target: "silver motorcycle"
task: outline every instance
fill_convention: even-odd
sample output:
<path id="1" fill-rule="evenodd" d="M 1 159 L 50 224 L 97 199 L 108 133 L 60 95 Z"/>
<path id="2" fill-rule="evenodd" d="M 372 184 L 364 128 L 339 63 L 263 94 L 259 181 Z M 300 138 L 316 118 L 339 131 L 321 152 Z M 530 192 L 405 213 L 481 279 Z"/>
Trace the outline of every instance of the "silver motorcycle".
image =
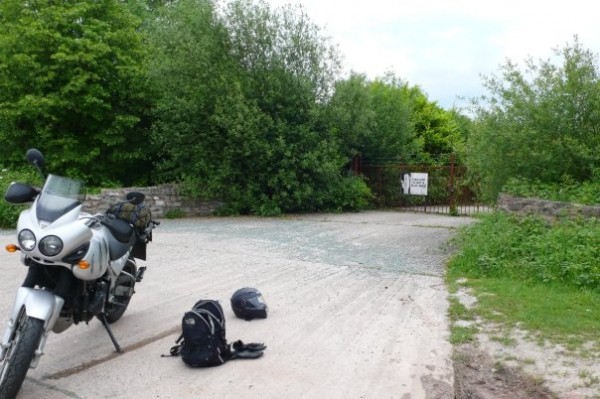
<path id="1" fill-rule="evenodd" d="M 95 317 L 103 324 L 117 352 L 121 350 L 109 326 L 123 315 L 134 292 L 134 286 L 142 280 L 146 267 L 137 267 L 135 258 L 146 260 L 146 244 L 152 240 L 152 230 L 160 223 L 151 219 L 148 209 L 143 206 L 144 194 L 137 192 L 128 193 L 125 200 L 103 214 L 82 213 L 82 204 L 85 198 L 82 182 L 51 174 L 45 177 L 43 173 L 44 159 L 37 149 L 29 149 L 26 157 L 46 180 L 41 191 L 24 183 L 12 183 L 5 194 L 5 200 L 16 205 L 32 202 L 32 206 L 21 212 L 17 225 L 17 244 L 9 244 L 6 249 L 10 252 L 20 253 L 20 261 L 29 268 L 25 280 L 17 292 L 14 306 L 9 316 L 8 325 L 0 344 L 0 399 L 13 399 L 19 391 L 29 368 L 35 368 L 44 352 L 45 343 L 50 332 L 61 333 L 73 324 L 88 323 Z"/>

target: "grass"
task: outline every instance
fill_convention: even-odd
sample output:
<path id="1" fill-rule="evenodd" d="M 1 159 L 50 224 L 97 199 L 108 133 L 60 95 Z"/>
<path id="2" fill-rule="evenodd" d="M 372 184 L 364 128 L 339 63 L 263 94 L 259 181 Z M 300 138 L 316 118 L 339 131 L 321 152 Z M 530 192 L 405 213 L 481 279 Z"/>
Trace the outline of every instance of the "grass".
<path id="1" fill-rule="evenodd" d="M 458 326 L 454 325 L 451 331 L 450 338 L 450 343 L 454 345 L 470 342 L 474 341 L 476 335 L 479 331 L 478 327 L 470 326 Z"/>
<path id="2" fill-rule="evenodd" d="M 587 342 L 597 342 L 600 338 L 600 294 L 563 286 L 557 284 L 547 285 L 530 283 L 506 279 L 489 278 L 474 280 L 469 283 L 478 299 L 478 314 L 485 319 L 494 323 L 523 329 L 530 332 L 540 342 L 547 340 L 551 342 L 564 344 L 569 350 L 580 347 Z"/>
<path id="3" fill-rule="evenodd" d="M 547 342 L 563 345 L 567 350 L 590 356 L 600 356 L 600 259 L 598 251 L 600 247 L 600 225 L 596 219 L 550 223 L 540 219 L 530 218 L 522 219 L 503 214 L 482 215 L 480 222 L 461 230 L 454 243 L 458 250 L 449 263 L 447 277 L 451 293 L 456 293 L 460 286 L 466 287 L 477 299 L 477 307 L 468 310 L 454 298 L 450 300 L 449 317 L 451 321 L 481 319 L 502 327 L 505 332 L 517 327 L 528 332 L 530 338 L 541 343 Z M 473 328 L 455 324 L 450 337 L 457 342 L 472 339 Z M 509 336 L 501 331 L 495 333 L 495 339 L 508 345 L 513 343 Z"/>

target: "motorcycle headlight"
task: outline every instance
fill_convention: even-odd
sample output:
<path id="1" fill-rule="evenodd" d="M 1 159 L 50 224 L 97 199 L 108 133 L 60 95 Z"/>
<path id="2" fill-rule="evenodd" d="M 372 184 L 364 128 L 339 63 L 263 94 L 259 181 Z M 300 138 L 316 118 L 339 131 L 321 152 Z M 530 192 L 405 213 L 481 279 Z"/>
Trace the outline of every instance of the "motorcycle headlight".
<path id="1" fill-rule="evenodd" d="M 19 244 L 22 249 L 28 251 L 30 251 L 34 249 L 36 244 L 36 238 L 34 234 L 31 230 L 27 229 L 26 229 L 19 231 L 18 238 Z"/>
<path id="2" fill-rule="evenodd" d="M 61 252 L 63 248 L 63 242 L 59 237 L 52 235 L 44 237 L 39 244 L 39 249 L 41 253 L 47 256 L 55 256 Z"/>

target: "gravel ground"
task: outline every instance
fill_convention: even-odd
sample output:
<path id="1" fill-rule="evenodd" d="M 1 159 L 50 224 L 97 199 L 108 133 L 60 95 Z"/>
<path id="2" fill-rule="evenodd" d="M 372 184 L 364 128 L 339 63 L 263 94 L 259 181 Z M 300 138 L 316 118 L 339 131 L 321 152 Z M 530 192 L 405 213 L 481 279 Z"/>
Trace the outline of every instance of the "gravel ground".
<path id="1" fill-rule="evenodd" d="M 51 335 L 39 367 L 28 374 L 19 398 L 344 398 L 452 398 L 454 379 L 447 317 L 447 292 L 442 278 L 448 253 L 445 244 L 458 226 L 472 222 L 471 218 L 388 212 L 365 212 L 339 215 L 324 214 L 276 218 L 204 218 L 162 221 L 148 250 L 147 273 L 122 320 L 113 325 L 113 332 L 126 353 L 117 355 L 106 333 L 99 322 L 75 326 L 59 335 Z M 268 346 L 264 357 L 257 360 L 237 360 L 210 369 L 190 369 L 179 358 L 163 358 L 179 334 L 182 314 L 200 298 L 219 299 L 226 310 L 227 336 L 230 341 L 263 342 Z M 248 322 L 235 318 L 228 302 L 235 289 L 251 285 L 261 290 L 269 307 L 268 319 Z M 16 256 L 2 251 L 0 261 L 3 277 L 0 283 L 0 314 L 7 315 L 15 292 L 25 273 Z M 3 230 L 0 234 L 0 243 L 5 244 L 13 240 L 13 234 Z"/>

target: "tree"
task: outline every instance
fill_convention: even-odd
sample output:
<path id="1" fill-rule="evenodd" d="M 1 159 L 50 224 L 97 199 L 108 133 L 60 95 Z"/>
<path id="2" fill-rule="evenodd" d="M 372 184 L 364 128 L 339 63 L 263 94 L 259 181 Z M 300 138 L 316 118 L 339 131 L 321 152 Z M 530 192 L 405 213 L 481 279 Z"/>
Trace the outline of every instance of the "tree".
<path id="1" fill-rule="evenodd" d="M 453 152 L 461 145 L 463 139 L 456 115 L 442 109 L 434 102 L 430 102 L 418 86 L 412 86 L 391 74 L 371 82 L 362 74 L 352 74 L 348 79 L 337 82 L 334 94 L 327 107 L 326 114 L 330 127 L 340 139 L 343 153 L 350 157 L 360 154 L 366 161 L 431 160 L 434 155 Z"/>
<path id="2" fill-rule="evenodd" d="M 274 10 L 264 1 L 237 0 L 228 4 L 222 12 L 222 20 L 230 35 L 231 55 L 242 67 L 244 92 L 247 97 L 255 99 L 261 109 L 275 119 L 283 119 L 291 123 L 303 123 L 312 117 L 311 113 L 316 103 L 323 103 L 330 97 L 333 85 L 340 71 L 341 59 L 336 47 L 330 43 L 330 38 L 323 36 L 318 26 L 311 22 L 301 5 L 290 5 Z"/>
<path id="3" fill-rule="evenodd" d="M 183 0 L 161 9 L 150 29 L 150 40 L 155 57 L 151 67 L 153 86 L 158 94 L 154 139 L 162 149 L 161 173 L 170 179 L 183 180 L 191 192 L 198 196 L 222 199 L 226 204 L 221 211 L 229 213 L 275 214 L 284 212 L 339 208 L 359 203 L 351 198 L 363 195 L 365 187 L 361 182 L 343 175 L 342 168 L 347 160 L 339 154 L 337 141 L 321 122 L 319 103 L 325 100 L 328 90 L 329 79 L 337 65 L 327 45 L 322 43 L 316 27 L 309 22 L 305 14 L 291 7 L 275 13 L 265 2 L 234 1 L 218 11 L 209 0 Z"/>
<path id="4" fill-rule="evenodd" d="M 411 121 L 411 105 L 406 84 L 390 75 L 385 78 L 372 81 L 367 80 L 364 75 L 354 73 L 347 79 L 336 83 L 334 94 L 326 109 L 327 118 L 331 130 L 335 132 L 342 144 L 342 149 L 348 157 L 359 155 L 369 162 L 404 159 L 417 152 L 418 146 L 414 141 L 413 128 Z"/>
<path id="5" fill-rule="evenodd" d="M 472 169 L 480 172 L 487 184 L 489 196 L 494 197 L 511 176 L 548 183 L 558 183 L 565 180 L 586 181 L 595 177 L 600 163 L 600 84 L 598 76 L 597 56 L 590 51 L 583 49 L 576 36 L 574 42 L 554 51 L 556 58 L 562 61 L 562 65 L 557 65 L 549 60 L 526 60 L 524 71 L 510 60 L 500 67 L 501 77 L 493 75 L 483 80 L 490 94 L 476 101 L 477 120 L 468 142 L 468 160 Z"/>
<path id="6" fill-rule="evenodd" d="M 438 106 L 436 102 L 429 101 L 424 93 L 417 87 L 408 88 L 412 106 L 412 114 L 411 121 L 414 127 L 415 139 L 422 143 L 423 158 L 433 158 L 438 155 L 454 153 L 461 150 L 463 144 L 464 138 L 461 127 L 459 123 L 465 123 L 461 116 L 450 111 L 445 110 Z"/>
<path id="7" fill-rule="evenodd" d="M 377 159 L 379 151 L 367 149 L 366 138 L 372 135 L 376 128 L 376 116 L 372 102 L 372 97 L 369 87 L 369 82 L 364 74 L 352 73 L 347 79 L 336 82 L 334 93 L 331 99 L 325 108 L 324 114 L 330 130 L 339 138 L 342 153 L 350 159 L 357 155 L 371 157 L 370 152 Z"/>
<path id="8" fill-rule="evenodd" d="M 365 151 L 364 155 L 366 159 L 397 160 L 420 156 L 422 151 L 422 143 L 415 135 L 414 124 L 412 118 L 414 108 L 408 84 L 392 74 L 387 75 L 370 83 L 368 88 L 372 98 L 372 108 L 375 115 L 376 128 L 369 136 L 365 137 Z"/>
<path id="9" fill-rule="evenodd" d="M 0 153 L 5 164 L 22 164 L 26 148 L 35 146 L 44 151 L 53 171 L 80 177 L 95 185 L 108 181 L 132 182 L 146 177 L 150 169 L 145 163 L 149 158 L 148 137 L 146 133 L 148 101 L 145 95 L 145 60 L 147 56 L 141 33 L 136 30 L 141 23 L 118 0 L 102 0 L 87 2 L 67 0 L 58 2 L 7 0 L 0 3 L 0 23 L 3 28 L 0 34 Z"/>
<path id="10" fill-rule="evenodd" d="M 218 160 L 223 138 L 215 136 L 210 119 L 214 112 L 218 98 L 225 97 L 239 86 L 235 65 L 228 56 L 227 33 L 223 26 L 215 20 L 213 3 L 208 0 L 182 0 L 170 5 L 158 8 L 155 18 L 148 23 L 147 32 L 150 50 L 153 55 L 149 65 L 150 82 L 156 97 L 153 115 L 155 120 L 152 133 L 153 141 L 160 150 L 160 160 L 157 166 L 161 180 L 174 181 L 184 179 L 186 174 L 211 177 L 218 171 L 218 167 L 208 165 Z"/>

